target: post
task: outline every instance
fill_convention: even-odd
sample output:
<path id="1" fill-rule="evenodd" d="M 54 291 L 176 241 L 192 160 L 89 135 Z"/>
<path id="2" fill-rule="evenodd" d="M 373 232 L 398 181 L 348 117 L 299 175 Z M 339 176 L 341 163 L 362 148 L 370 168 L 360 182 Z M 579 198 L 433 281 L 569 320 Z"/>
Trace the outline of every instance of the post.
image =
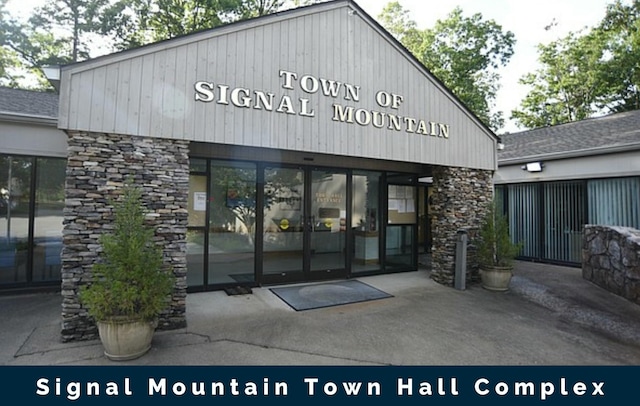
<path id="1" fill-rule="evenodd" d="M 454 288 L 458 290 L 466 290 L 466 274 L 467 252 L 467 247 L 468 235 L 466 230 L 462 229 L 457 231 L 456 246 L 455 271 Z"/>

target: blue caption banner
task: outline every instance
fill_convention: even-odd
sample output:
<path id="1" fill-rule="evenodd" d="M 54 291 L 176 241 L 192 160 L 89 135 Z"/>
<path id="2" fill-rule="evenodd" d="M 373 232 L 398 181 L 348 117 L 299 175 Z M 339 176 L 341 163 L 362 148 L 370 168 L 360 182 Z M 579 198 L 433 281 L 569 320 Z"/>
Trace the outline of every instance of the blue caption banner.
<path id="1" fill-rule="evenodd" d="M 222 366 L 121 366 L 85 367 L 13 366 L 0 368 L 2 394 L 7 398 L 17 398 L 31 405 L 46 404 L 108 404 L 129 405 L 151 402 L 155 405 L 172 405 L 178 402 L 187 402 L 192 405 L 262 404 L 266 401 L 286 405 L 313 405 L 336 401 L 354 401 L 365 404 L 379 405 L 398 404 L 494 405 L 505 404 L 555 404 L 608 405 L 637 398 L 640 367 L 499 367 L 495 366 L 447 367 L 418 367 L 383 366 L 375 367 L 331 366 L 248 366 L 244 367 Z"/>

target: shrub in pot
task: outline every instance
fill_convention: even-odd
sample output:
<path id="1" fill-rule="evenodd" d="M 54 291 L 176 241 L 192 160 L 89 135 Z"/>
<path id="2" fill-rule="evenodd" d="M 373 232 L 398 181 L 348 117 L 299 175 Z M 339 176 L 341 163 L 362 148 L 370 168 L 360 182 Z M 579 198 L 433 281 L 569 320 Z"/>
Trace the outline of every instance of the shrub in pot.
<path id="1" fill-rule="evenodd" d="M 112 360 L 125 360 L 138 358 L 149 350 L 159 314 L 167 305 L 169 296 L 173 287 L 172 271 L 163 267 L 162 251 L 154 242 L 154 229 L 145 224 L 145 210 L 141 201 L 141 190 L 128 182 L 124 186 L 121 199 L 114 203 L 114 229 L 112 233 L 102 234 L 100 241 L 103 249 L 100 262 L 93 266 L 93 282 L 81 290 L 80 299 L 97 323 L 100 338 L 105 349 L 105 355 Z"/>
<path id="2" fill-rule="evenodd" d="M 509 232 L 509 227 L 507 219 L 500 209 L 498 209 L 496 203 L 493 201 L 483 217 L 478 236 L 477 247 L 477 252 L 480 269 L 482 285 L 485 289 L 496 291 L 507 291 L 512 276 L 513 266 L 513 261 L 520 251 L 522 244 L 512 242 Z"/>

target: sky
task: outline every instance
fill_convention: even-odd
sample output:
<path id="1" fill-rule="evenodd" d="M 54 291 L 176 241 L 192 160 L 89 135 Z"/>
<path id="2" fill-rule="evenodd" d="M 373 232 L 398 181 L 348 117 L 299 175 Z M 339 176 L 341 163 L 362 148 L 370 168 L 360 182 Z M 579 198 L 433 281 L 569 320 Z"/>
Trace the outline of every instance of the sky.
<path id="1" fill-rule="evenodd" d="M 605 14 L 607 4 L 613 3 L 613 0 L 537 0 L 533 1 L 507 0 L 398 0 L 403 8 L 410 11 L 410 15 L 420 29 L 433 27 L 437 20 L 444 19 L 457 6 L 461 7 L 464 16 L 470 16 L 476 13 L 482 14 L 484 20 L 493 20 L 507 31 L 513 32 L 517 41 L 514 50 L 514 54 L 507 66 L 500 70 L 501 86 L 497 96 L 495 110 L 502 111 L 505 118 L 505 127 L 498 133 L 522 131 L 509 118 L 511 111 L 517 108 L 528 92 L 528 88 L 518 83 L 519 79 L 526 74 L 535 71 L 539 66 L 537 59 L 537 45 L 541 43 L 545 44 L 566 36 L 570 32 L 576 32 L 588 27 L 592 27 L 601 21 Z M 355 0 L 371 17 L 377 17 L 389 0 Z M 549 31 L 544 30 L 554 19 L 557 24 Z"/>
<path id="2" fill-rule="evenodd" d="M 528 91 L 527 87 L 519 84 L 518 80 L 527 73 L 533 72 L 538 68 L 537 57 L 537 45 L 541 43 L 545 44 L 565 36 L 570 32 L 576 32 L 595 25 L 604 17 L 606 6 L 614 0 L 538 0 L 532 1 L 508 0 L 398 0 L 405 10 L 409 10 L 411 18 L 417 23 L 418 28 L 423 29 L 432 27 L 438 19 L 444 19 L 456 6 L 460 6 L 466 17 L 480 12 L 485 20 L 493 20 L 504 28 L 503 30 L 513 32 L 517 41 L 514 50 L 514 54 L 507 66 L 501 69 L 501 86 L 496 100 L 495 111 L 502 111 L 506 121 L 505 126 L 499 133 L 521 131 L 509 120 L 510 112 L 518 107 Z M 26 16 L 37 6 L 43 4 L 45 0 L 9 0 L 7 6 L 11 13 Z M 355 0 L 369 15 L 376 19 L 389 0 Z M 557 23 L 550 31 L 544 30 L 553 20 Z"/>

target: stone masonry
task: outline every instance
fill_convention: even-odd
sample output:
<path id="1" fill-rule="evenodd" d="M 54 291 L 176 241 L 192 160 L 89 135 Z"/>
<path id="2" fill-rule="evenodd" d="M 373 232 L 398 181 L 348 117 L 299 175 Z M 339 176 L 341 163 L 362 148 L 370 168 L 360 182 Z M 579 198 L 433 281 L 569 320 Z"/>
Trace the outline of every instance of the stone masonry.
<path id="1" fill-rule="evenodd" d="M 432 271 L 431 276 L 436 282 L 449 286 L 454 285 L 456 242 L 458 230 L 463 229 L 467 231 L 469 240 L 467 255 L 467 281 L 472 282 L 479 279 L 479 267 L 474 248 L 474 243 L 483 215 L 488 208 L 493 196 L 492 171 L 465 168 L 445 167 L 435 167 L 433 171 L 433 194 L 431 219 L 433 240 L 432 245 Z"/>
<path id="2" fill-rule="evenodd" d="M 186 326 L 186 245 L 187 205 L 189 173 L 188 141 L 172 140 L 121 135 L 71 132 L 68 137 L 68 158 L 66 176 L 66 201 L 64 213 L 62 264 L 62 341 L 81 340 L 97 338 L 97 328 L 78 298 L 79 287 L 90 282 L 92 277 L 92 266 L 98 259 L 101 248 L 99 242 L 100 235 L 112 229 L 112 207 L 109 202 L 117 197 L 126 179 L 131 178 L 134 184 L 142 188 L 148 223 L 156 229 L 156 241 L 163 249 L 165 265 L 173 271 L 176 280 L 169 307 L 160 315 L 159 329 L 179 328 Z"/>
<path id="3" fill-rule="evenodd" d="M 613 293 L 623 297 L 635 303 L 640 304 L 640 230 L 632 228 L 596 225 L 585 225 L 583 233 L 582 269 L 583 278 Z"/>

